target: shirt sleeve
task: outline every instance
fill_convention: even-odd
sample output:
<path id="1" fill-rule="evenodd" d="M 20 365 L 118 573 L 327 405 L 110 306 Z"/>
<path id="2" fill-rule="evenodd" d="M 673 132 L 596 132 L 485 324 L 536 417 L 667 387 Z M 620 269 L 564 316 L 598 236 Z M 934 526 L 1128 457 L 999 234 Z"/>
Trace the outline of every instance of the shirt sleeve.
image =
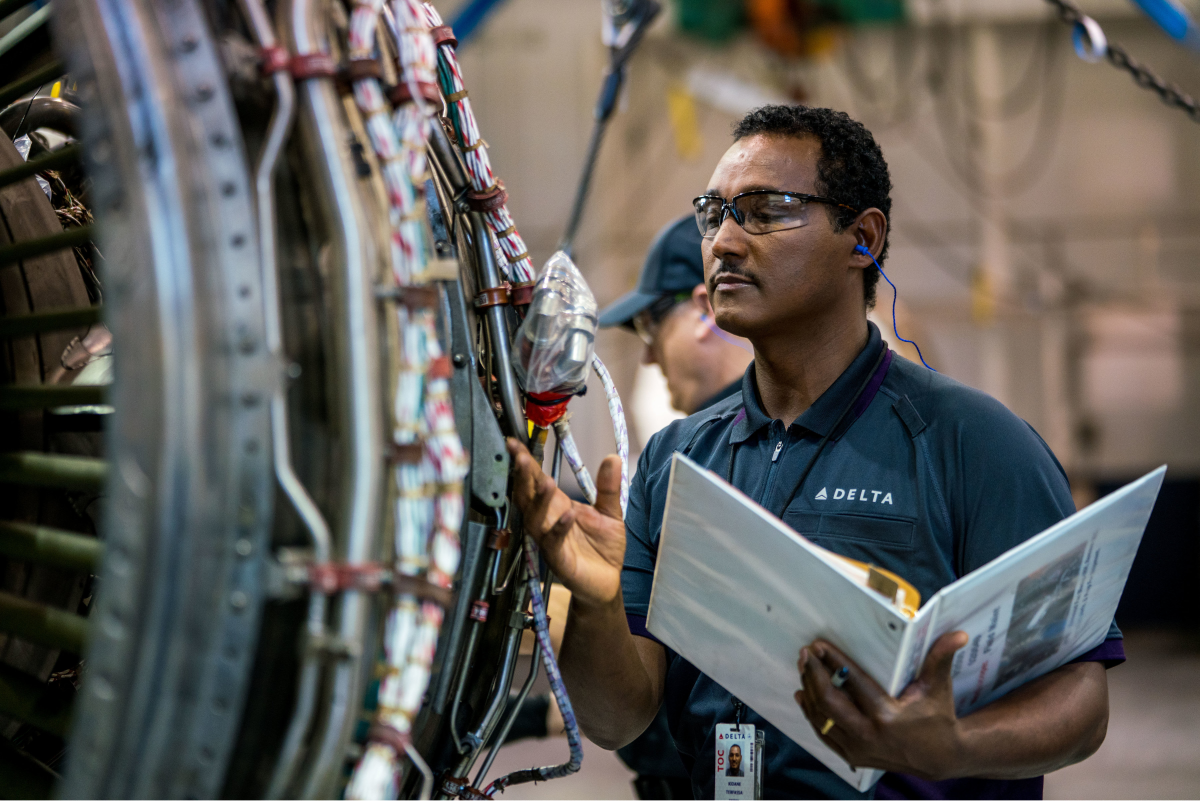
<path id="1" fill-rule="evenodd" d="M 962 489 L 964 534 L 959 544 L 958 567 L 965 575 L 1073 513 L 1075 508 L 1066 476 L 1051 450 L 1031 426 L 1010 414 L 988 421 L 988 425 L 965 431 L 960 446 L 966 463 L 980 466 L 974 476 L 964 476 Z M 1075 658 L 1072 662 L 1098 661 L 1111 668 L 1125 661 L 1122 634 L 1114 619 L 1104 641 L 1095 648 Z"/>
<path id="2" fill-rule="evenodd" d="M 631 483 L 626 516 L 626 546 L 621 583 L 626 614 L 641 617 L 641 630 L 632 633 L 645 635 L 644 619 L 647 615 L 657 554 L 657 544 L 651 542 L 650 523 L 648 514 L 647 481 L 650 471 L 647 465 L 651 448 L 649 445 L 639 458 L 637 469 Z"/>

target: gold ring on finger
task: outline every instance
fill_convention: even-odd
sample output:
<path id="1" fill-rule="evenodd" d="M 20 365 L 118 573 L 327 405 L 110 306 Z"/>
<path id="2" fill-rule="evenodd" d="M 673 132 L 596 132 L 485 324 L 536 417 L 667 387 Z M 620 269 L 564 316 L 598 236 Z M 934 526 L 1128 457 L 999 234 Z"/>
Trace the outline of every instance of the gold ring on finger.
<path id="1" fill-rule="evenodd" d="M 820 730 L 820 734 L 823 736 L 827 735 L 832 728 L 834 727 L 835 723 L 832 718 L 827 718 Z"/>

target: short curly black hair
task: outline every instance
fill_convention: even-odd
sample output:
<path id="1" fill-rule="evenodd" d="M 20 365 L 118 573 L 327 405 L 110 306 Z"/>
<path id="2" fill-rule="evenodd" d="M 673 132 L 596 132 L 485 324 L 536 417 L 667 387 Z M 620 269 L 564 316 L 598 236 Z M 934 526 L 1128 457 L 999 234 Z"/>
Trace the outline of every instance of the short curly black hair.
<path id="1" fill-rule="evenodd" d="M 797 137 L 814 136 L 820 143 L 821 155 L 818 161 L 816 192 L 860 211 L 873 207 L 879 209 L 888 221 L 890 235 L 891 183 L 888 166 L 880 148 L 869 130 L 842 111 L 798 105 L 767 105 L 750 111 L 733 129 L 733 141 L 756 135 L 773 135 Z M 864 271 L 864 296 L 868 310 L 875 305 L 879 272 L 873 265 Z M 829 206 L 836 232 L 841 232 L 853 222 L 857 214 L 848 209 Z M 888 234 L 877 260 L 884 263 L 888 248 Z"/>

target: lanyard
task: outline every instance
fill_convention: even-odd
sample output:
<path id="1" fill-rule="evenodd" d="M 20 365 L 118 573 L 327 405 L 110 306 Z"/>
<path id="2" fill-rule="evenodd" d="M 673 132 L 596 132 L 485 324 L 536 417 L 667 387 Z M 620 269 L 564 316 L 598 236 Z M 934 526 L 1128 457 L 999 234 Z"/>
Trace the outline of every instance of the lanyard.
<path id="1" fill-rule="evenodd" d="M 780 515 L 789 507 L 804 483 L 834 433 L 838 429 L 848 413 L 856 404 L 881 367 L 889 351 L 885 342 L 882 347 L 879 355 L 852 397 L 819 443 L 817 449 L 808 461 L 794 487 L 780 510 Z M 733 474 L 734 460 L 738 445 L 731 444 L 730 455 L 727 470 L 726 480 L 733 484 Z"/>

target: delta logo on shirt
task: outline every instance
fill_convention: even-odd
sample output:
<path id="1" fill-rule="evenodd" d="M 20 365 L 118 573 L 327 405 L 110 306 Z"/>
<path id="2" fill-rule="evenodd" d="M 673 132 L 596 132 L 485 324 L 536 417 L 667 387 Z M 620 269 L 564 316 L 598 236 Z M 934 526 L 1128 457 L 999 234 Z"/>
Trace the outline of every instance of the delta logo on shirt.
<path id="1" fill-rule="evenodd" d="M 834 488 L 832 499 L 837 500 L 857 501 L 861 502 L 894 505 L 891 493 L 880 490 L 874 490 L 858 488 Z M 824 501 L 829 499 L 827 487 L 822 487 L 820 491 L 815 495 L 814 500 Z"/>

